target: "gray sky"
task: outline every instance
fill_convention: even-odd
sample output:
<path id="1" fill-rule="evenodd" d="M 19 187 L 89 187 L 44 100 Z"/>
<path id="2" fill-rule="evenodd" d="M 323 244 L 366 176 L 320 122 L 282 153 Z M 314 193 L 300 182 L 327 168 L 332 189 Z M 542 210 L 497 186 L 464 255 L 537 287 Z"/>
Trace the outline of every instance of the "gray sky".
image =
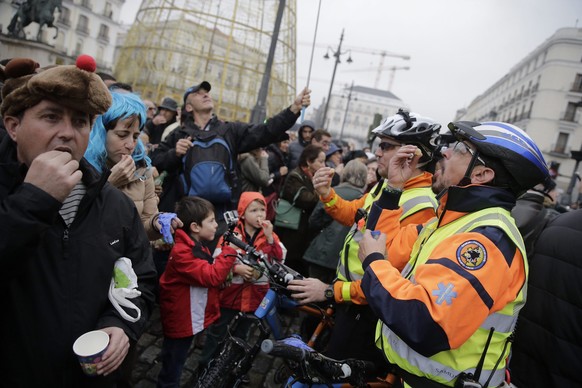
<path id="1" fill-rule="evenodd" d="M 312 90 L 312 104 L 318 105 L 328 94 L 334 63 L 334 57 L 323 59 L 327 47 L 337 50 L 342 29 L 345 29 L 342 52 L 352 47 L 351 55 L 353 63 L 347 64 L 348 53 L 343 55 L 337 69 L 334 91 L 354 81 L 355 85 L 374 87 L 381 56 L 366 53 L 362 51 L 387 52 L 411 56 L 409 61 L 387 55 L 384 59 L 384 67 L 410 67 L 410 70 L 395 70 L 392 92 L 408 104 L 417 113 L 434 118 L 444 124 L 453 119 L 457 109 L 467 106 L 472 100 L 504 75 L 515 65 L 561 27 L 582 27 L 582 0 L 322 0 L 309 86 Z M 297 0 L 298 15 L 297 30 L 297 88 L 303 87 L 307 81 L 319 0 Z M 133 19 L 141 0 L 126 0 L 121 18 L 128 23 Z M 381 75 L 378 88 L 388 88 L 391 71 L 385 70 Z"/>

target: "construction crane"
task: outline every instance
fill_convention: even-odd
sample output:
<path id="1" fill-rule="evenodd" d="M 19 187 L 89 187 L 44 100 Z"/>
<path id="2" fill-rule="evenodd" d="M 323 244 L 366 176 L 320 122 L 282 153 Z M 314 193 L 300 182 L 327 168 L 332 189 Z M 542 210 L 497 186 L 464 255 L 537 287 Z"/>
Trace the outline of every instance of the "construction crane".
<path id="1" fill-rule="evenodd" d="M 400 58 L 404 60 L 410 60 L 410 56 L 391 52 L 384 50 L 379 50 L 359 47 L 349 46 L 346 45 L 344 49 L 351 50 L 354 52 L 358 52 L 373 55 L 380 55 L 380 62 L 377 68 L 375 83 L 375 87 L 378 87 L 382 71 L 385 70 L 384 65 L 384 61 L 386 57 L 395 57 Z M 399 69 L 392 69 L 392 81 L 394 76 L 394 71 Z M 388 90 L 390 90 L 392 86 L 392 82 L 391 80 Z"/>
<path id="2" fill-rule="evenodd" d="M 410 60 L 411 57 L 409 55 L 399 54 L 384 50 L 373 49 L 354 46 L 344 45 L 342 49 L 356 53 L 362 53 L 372 55 L 376 55 L 380 56 L 380 63 L 376 69 L 377 73 L 376 74 L 375 85 L 376 89 L 378 87 L 381 76 L 383 70 L 389 70 L 392 68 L 384 68 L 384 61 L 386 57 L 393 57 L 400 58 L 404 60 Z M 330 45 L 322 43 L 316 43 L 315 46 L 317 47 L 326 49 L 330 47 Z M 398 68 L 393 70 L 389 87 L 389 91 L 392 86 L 394 75 L 394 70 L 401 70 Z M 310 46 L 314 43 L 304 42 L 298 42 L 299 45 L 306 45 Z M 404 69 L 408 71 L 408 68 Z"/>
<path id="3" fill-rule="evenodd" d="M 408 66 L 391 66 L 389 67 L 381 67 L 377 69 L 378 73 L 375 81 L 374 88 L 377 89 L 379 88 L 379 84 L 381 72 L 385 70 L 390 71 L 390 76 L 387 90 L 390 91 L 392 90 L 396 70 L 408 70 L 411 68 Z M 369 72 L 377 68 L 373 67 L 369 68 L 344 70 L 344 72 Z"/>

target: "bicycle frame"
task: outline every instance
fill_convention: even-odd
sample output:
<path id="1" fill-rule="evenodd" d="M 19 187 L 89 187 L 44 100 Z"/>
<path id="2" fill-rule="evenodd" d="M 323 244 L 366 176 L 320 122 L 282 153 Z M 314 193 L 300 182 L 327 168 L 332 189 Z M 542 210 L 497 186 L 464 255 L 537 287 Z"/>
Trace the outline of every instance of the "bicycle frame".
<path id="1" fill-rule="evenodd" d="M 256 311 L 254 315 L 261 319 L 265 319 L 270 328 L 274 338 L 278 340 L 283 338 L 283 331 L 281 322 L 277 314 L 279 308 L 290 309 L 294 308 L 310 315 L 321 316 L 321 320 L 314 331 L 307 343 L 308 346 L 313 347 L 321 334 L 325 329 L 333 326 L 333 315 L 335 311 L 331 305 L 327 307 L 325 311 L 306 305 L 301 305 L 296 301 L 284 294 L 278 294 L 274 289 L 269 289 Z"/>

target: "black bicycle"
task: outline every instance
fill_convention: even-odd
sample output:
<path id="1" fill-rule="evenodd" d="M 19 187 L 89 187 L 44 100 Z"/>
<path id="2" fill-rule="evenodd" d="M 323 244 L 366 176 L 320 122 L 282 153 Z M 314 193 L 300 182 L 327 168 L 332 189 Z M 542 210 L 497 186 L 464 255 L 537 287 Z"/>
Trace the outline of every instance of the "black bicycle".
<path id="1" fill-rule="evenodd" d="M 290 291 L 285 288 L 291 280 L 303 278 L 300 274 L 281 263 L 275 262 L 271 263 L 265 255 L 236 237 L 231 226 L 236 224 L 237 217 L 228 212 L 225 216 L 230 227 L 224 235 L 224 240 L 240 248 L 244 253 L 238 255 L 241 261 L 264 273 L 270 280 L 270 288 L 260 305 L 253 314 L 239 312 L 228 325 L 226 338 L 219 344 L 219 349 L 202 372 L 194 386 L 196 388 L 226 388 L 237 387 L 242 384 L 242 378 L 250 370 L 257 355 L 260 351 L 262 342 L 272 334 L 277 339 L 283 338 L 284 335 L 280 319 L 277 313 L 278 308 L 288 309 L 295 308 L 321 317 L 320 323 L 311 339 L 315 342 L 321 339 L 322 332 L 333 325 L 333 308 L 323 309 L 317 306 L 306 306 L 300 305 L 290 297 Z M 233 335 L 242 321 L 250 321 L 258 330 L 257 340 L 251 343 Z M 283 369 L 277 373 L 280 381 L 286 380 L 288 376 Z"/>
<path id="2" fill-rule="evenodd" d="M 285 359 L 292 375 L 282 386 L 287 387 L 299 388 L 308 387 L 369 387 L 373 386 L 384 387 L 392 387 L 387 381 L 370 382 L 366 377 L 374 372 L 375 368 L 373 363 L 365 360 L 353 359 L 338 360 L 327 357 L 307 346 L 300 338 L 290 337 L 276 342 L 266 338 L 262 343 L 261 349 L 268 354 Z"/>

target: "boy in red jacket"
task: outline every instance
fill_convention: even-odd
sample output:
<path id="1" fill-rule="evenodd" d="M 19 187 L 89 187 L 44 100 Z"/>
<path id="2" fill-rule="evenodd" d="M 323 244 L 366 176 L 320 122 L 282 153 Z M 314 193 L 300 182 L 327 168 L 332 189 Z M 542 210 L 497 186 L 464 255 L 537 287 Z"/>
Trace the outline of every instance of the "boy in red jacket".
<path id="1" fill-rule="evenodd" d="M 207 200 L 197 197 L 185 197 L 176 204 L 176 213 L 185 225 L 174 234 L 175 244 L 171 251 L 165 271 L 160 279 L 160 309 L 164 338 L 161 354 L 162 368 L 158 377 L 157 387 L 178 387 L 182 370 L 193 338 L 220 317 L 219 300 L 220 286 L 226 281 L 236 257 L 236 250 L 228 245 L 224 246 L 220 254 L 213 258 L 208 249 L 200 242 L 213 240 L 217 229 L 213 205 Z"/>
<path id="2" fill-rule="evenodd" d="M 216 350 L 219 342 L 226 333 L 227 325 L 238 312 L 253 313 L 258 307 L 269 288 L 268 277 L 237 259 L 233 267 L 233 277 L 230 285 L 220 291 L 220 318 L 216 324 L 212 325 L 206 333 L 206 339 L 199 365 L 200 370 L 204 368 Z M 283 253 L 279 238 L 273 231 L 273 224 L 266 219 L 266 202 L 264 196 L 258 192 L 247 191 L 241 194 L 237 210 L 240 215 L 240 219 L 233 232 L 239 236 L 244 242 L 255 247 L 258 251 L 262 251 L 270 261 L 276 260 L 281 262 Z M 233 334 L 244 339 L 247 335 L 250 328 L 248 322 L 242 321 L 238 326 L 237 331 Z M 222 237 L 214 254 L 225 254 Z"/>

